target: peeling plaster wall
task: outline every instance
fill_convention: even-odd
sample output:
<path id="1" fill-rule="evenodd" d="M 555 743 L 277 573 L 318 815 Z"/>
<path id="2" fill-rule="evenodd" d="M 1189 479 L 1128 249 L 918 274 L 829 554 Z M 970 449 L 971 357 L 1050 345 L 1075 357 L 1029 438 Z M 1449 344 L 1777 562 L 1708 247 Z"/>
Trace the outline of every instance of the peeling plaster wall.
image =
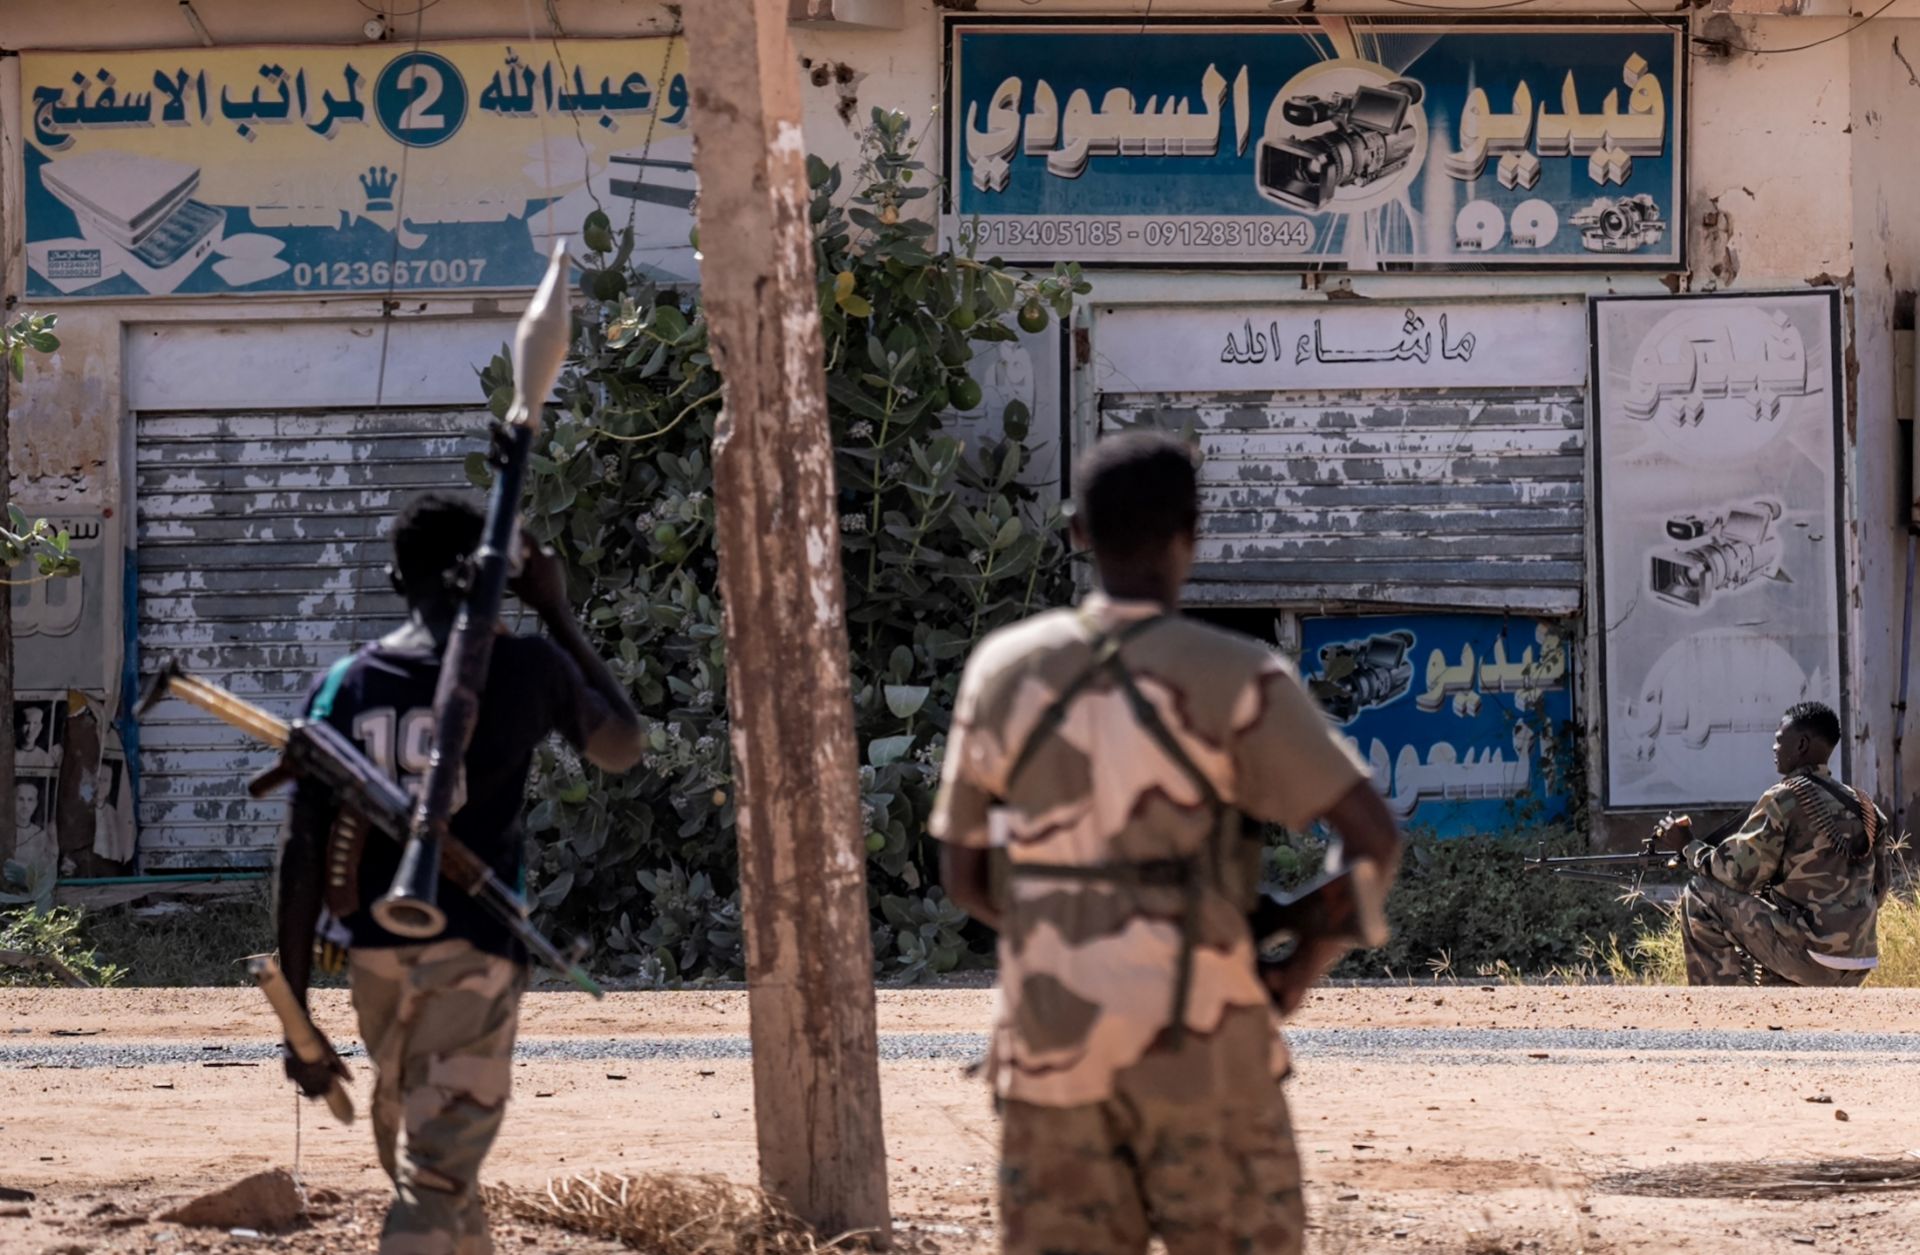
<path id="1" fill-rule="evenodd" d="M 1846 459 L 1854 559 L 1847 598 L 1856 784 L 1892 799 L 1893 707 L 1896 698 L 1908 479 L 1894 407 L 1893 313 L 1896 294 L 1920 285 L 1920 165 L 1913 158 L 1920 150 L 1920 21 L 1899 15 L 1920 10 L 1904 3 L 1885 17 L 1817 47 L 1767 56 L 1735 51 L 1723 58 L 1696 55 L 1693 61 L 1690 248 L 1691 286 L 1697 290 L 1840 286 L 1843 296 Z M 1787 49 L 1843 33 L 1856 19 L 1712 18 L 1696 22 L 1696 34 L 1764 49 Z M 1920 759 L 1908 737 L 1903 791 L 1911 797 L 1920 781 Z"/>
<path id="2" fill-rule="evenodd" d="M 1851 36 L 1854 271 L 1856 277 L 1853 330 L 1857 371 L 1853 401 L 1856 431 L 1854 462 L 1860 558 L 1856 735 L 1866 737 L 1877 774 L 1877 792 L 1911 812 L 1920 782 L 1920 753 L 1915 753 L 1918 729 L 1910 718 L 1903 749 L 1903 797 L 1892 796 L 1894 705 L 1898 698 L 1901 617 L 1911 474 L 1899 455 L 1904 445 L 1895 403 L 1893 320 L 1897 294 L 1920 287 L 1920 111 L 1920 19 L 1877 22 Z"/>
<path id="3" fill-rule="evenodd" d="M 1842 39 L 1800 53 L 1766 58 L 1734 51 L 1722 60 L 1696 54 L 1691 60 L 1688 254 L 1695 290 L 1798 286 L 1816 274 L 1844 275 L 1851 269 L 1850 248 L 1853 226 L 1844 210 L 1851 176 L 1849 40 Z M 1807 43 L 1845 30 L 1844 22 L 1824 19 L 1775 19 L 1741 22 L 1730 35 L 1748 45 Z M 1730 281 L 1715 276 L 1716 264 L 1723 266 L 1730 245 L 1738 261 Z M 1710 225 L 1706 220 L 1717 212 L 1721 220 Z"/>

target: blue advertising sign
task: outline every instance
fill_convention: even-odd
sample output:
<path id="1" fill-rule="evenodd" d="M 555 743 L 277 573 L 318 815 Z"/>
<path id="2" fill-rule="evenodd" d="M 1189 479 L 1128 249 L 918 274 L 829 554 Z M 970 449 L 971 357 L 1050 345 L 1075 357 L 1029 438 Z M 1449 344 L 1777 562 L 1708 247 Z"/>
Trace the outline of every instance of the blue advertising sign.
<path id="1" fill-rule="evenodd" d="M 699 274 L 692 241 L 694 185 L 685 43 L 662 39 L 450 43 L 408 48 L 392 45 L 25 53 L 21 59 L 22 166 L 27 294 L 35 299 L 244 294 L 327 294 L 529 287 L 540 281 L 556 238 L 581 253 L 583 224 L 598 211 L 634 234 L 632 263 L 663 282 L 691 281 Z"/>
<path id="2" fill-rule="evenodd" d="M 1327 18 L 1239 25 L 1208 22 L 980 22 L 949 22 L 948 227 L 962 240 L 1008 260 L 1309 266 L 1676 266 L 1681 258 L 1683 33 L 1665 25 L 1429 26 Z"/>
<path id="3" fill-rule="evenodd" d="M 1321 617 L 1303 619 L 1300 673 L 1313 694 L 1344 734 L 1354 738 L 1373 768 L 1375 782 L 1402 823 L 1442 836 L 1504 831 L 1521 822 L 1549 822 L 1566 814 L 1570 799 L 1555 747 L 1561 731 L 1573 718 L 1569 639 L 1554 623 L 1494 615 L 1433 614 Z"/>

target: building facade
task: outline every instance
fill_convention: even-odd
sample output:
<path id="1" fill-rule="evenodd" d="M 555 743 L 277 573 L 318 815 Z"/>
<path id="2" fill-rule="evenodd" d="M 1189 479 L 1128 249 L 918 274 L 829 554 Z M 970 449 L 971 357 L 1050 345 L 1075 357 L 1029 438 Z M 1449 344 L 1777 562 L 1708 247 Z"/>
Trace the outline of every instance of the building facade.
<path id="1" fill-rule="evenodd" d="M 794 0 L 811 151 L 851 162 L 872 107 L 903 109 L 923 127 L 944 235 L 1017 264 L 1085 263 L 1094 289 L 1074 319 L 975 362 L 988 416 L 1012 399 L 1030 406 L 1063 489 L 1072 451 L 1106 432 L 1146 424 L 1189 433 L 1204 450 L 1208 515 L 1191 601 L 1288 648 L 1407 821 L 1444 834 L 1546 818 L 1584 797 L 1622 834 L 1664 809 L 1739 804 L 1766 784 L 1771 726 L 1790 701 L 1823 699 L 1845 712 L 1849 776 L 1904 809 L 1916 765 L 1898 733 L 1911 488 L 1909 353 L 1920 231 L 1911 212 L 1920 92 L 1896 39 L 1920 33 L 1920 4 L 1902 0 L 1870 19 L 1818 3 L 1681 7 L 1546 1 L 1489 15 L 1462 4 L 1334 3 Z M 261 757 L 237 735 L 185 712 L 127 719 L 140 680 L 171 656 L 262 704 L 290 711 L 319 670 L 398 612 L 384 575 L 383 519 L 410 489 L 462 483 L 486 413 L 475 371 L 501 350 L 555 235 L 576 235 L 594 209 L 636 229 L 635 261 L 666 280 L 696 282 L 688 115 L 698 74 L 670 6 L 644 2 L 374 4 L 329 0 L 271 12 L 232 0 L 75 0 L 0 16 L 0 211 L 9 307 L 57 311 L 62 344 L 13 393 L 14 502 L 69 527 L 85 564 L 80 579 L 15 588 L 18 778 L 13 856 L 71 879 L 259 866 L 284 813 L 244 789 Z"/>

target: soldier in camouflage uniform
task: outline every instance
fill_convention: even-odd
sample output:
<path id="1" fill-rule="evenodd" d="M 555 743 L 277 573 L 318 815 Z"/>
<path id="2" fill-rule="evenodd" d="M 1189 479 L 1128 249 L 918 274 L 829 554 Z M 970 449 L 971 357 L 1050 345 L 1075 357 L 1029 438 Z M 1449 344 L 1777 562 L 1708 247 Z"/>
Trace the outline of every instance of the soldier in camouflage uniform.
<path id="1" fill-rule="evenodd" d="M 1872 802 L 1832 778 L 1826 765 L 1842 734 L 1836 714 L 1823 704 L 1805 703 L 1786 712 L 1774 739 L 1775 764 L 1784 779 L 1763 794 L 1738 832 L 1713 845 L 1692 839 L 1685 820 L 1671 821 L 1660 830 L 1661 845 L 1676 850 L 1693 873 L 1681 903 L 1688 983 L 1698 985 L 1742 984 L 1750 975 L 1759 982 L 1811 986 L 1858 986 L 1878 963 L 1876 915 L 1888 891 L 1887 819 Z"/>
<path id="2" fill-rule="evenodd" d="M 493 1249 L 479 1195 L 478 1174 L 505 1117 L 520 999 L 527 985 L 526 954 L 508 930 L 466 895 L 443 888 L 444 933 L 425 944 L 387 933 L 372 916 L 370 905 L 393 882 L 400 846 L 372 837 L 355 853 L 337 844 L 333 795 L 312 781 L 301 782 L 281 859 L 277 922 L 282 967 L 296 996 L 305 1005 L 316 931 L 348 945 L 352 1001 L 375 1077 L 371 1117 L 378 1156 L 396 1191 L 381 1234 L 379 1255 L 489 1255 Z M 624 772 L 641 758 L 640 723 L 625 694 L 574 618 L 554 555 L 530 550 L 512 589 L 549 629 L 550 637 L 499 635 L 467 758 L 451 831 L 508 885 L 524 880 L 524 839 L 518 822 L 534 748 L 556 732 L 602 769 Z M 428 767 L 434 724 L 433 702 L 444 651 L 458 610 L 454 578 L 481 541 L 482 515 L 466 498 L 428 492 L 410 500 L 395 523 L 393 581 L 409 606 L 409 623 L 336 663 L 310 697 L 307 714 L 350 738 L 372 764 L 415 791 Z M 325 1093 L 332 1080 L 324 1065 L 306 1065 L 288 1050 L 286 1072 L 310 1097 Z"/>
<path id="3" fill-rule="evenodd" d="M 1172 1255 L 1301 1251 L 1304 1226 L 1300 1165 L 1279 1080 L 1289 1068 L 1275 1010 L 1292 1011 L 1340 951 L 1317 943 L 1272 981 L 1263 980 L 1226 840 L 1249 846 L 1223 818 L 1230 809 L 1298 829 L 1325 817 L 1343 837 L 1347 857 L 1373 859 L 1386 880 L 1399 860 L 1399 834 L 1355 749 L 1332 730 L 1288 663 L 1264 645 L 1174 613 L 1194 553 L 1198 493 L 1193 455 L 1170 437 L 1141 433 L 1102 440 L 1076 470 L 1075 542 L 1093 550 L 1101 588 L 1075 608 L 1043 614 L 989 636 L 971 656 L 961 681 L 932 828 L 942 842 L 942 877 L 955 901 L 1000 931 L 1001 1000 L 988 1059 L 1003 1119 L 1000 1196 L 1004 1250 L 1058 1255 L 1143 1253 L 1156 1232 Z"/>

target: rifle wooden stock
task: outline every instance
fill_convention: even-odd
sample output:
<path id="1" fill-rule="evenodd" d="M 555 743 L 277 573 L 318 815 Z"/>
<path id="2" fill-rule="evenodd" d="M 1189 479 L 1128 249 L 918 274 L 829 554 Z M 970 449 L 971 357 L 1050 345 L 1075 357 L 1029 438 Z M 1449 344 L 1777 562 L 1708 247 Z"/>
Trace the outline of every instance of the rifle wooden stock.
<path id="1" fill-rule="evenodd" d="M 281 1024 L 286 1041 L 297 1058 L 310 1065 L 323 1065 L 333 1072 L 332 1083 L 323 1097 L 329 1109 L 342 1124 L 353 1124 L 356 1112 L 347 1085 L 352 1075 L 332 1045 L 313 1022 L 294 994 L 273 955 L 258 955 L 248 959 L 249 971 L 263 992 Z"/>

